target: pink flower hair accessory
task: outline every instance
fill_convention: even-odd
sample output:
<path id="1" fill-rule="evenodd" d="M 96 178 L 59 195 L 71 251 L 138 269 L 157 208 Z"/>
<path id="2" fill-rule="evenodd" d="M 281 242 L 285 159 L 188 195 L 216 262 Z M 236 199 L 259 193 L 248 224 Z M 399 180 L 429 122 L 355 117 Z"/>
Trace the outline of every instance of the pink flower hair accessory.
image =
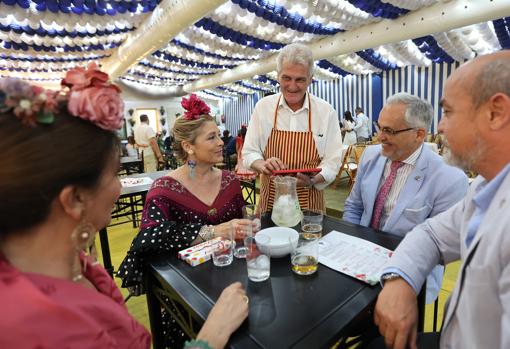
<path id="1" fill-rule="evenodd" d="M 210 109 L 208 105 L 194 94 L 192 93 L 188 99 L 182 97 L 181 104 L 186 111 L 183 116 L 184 119 L 188 120 L 192 120 L 199 119 L 203 115 L 209 115 Z"/>
<path id="2" fill-rule="evenodd" d="M 90 63 L 86 69 L 82 68 L 76 68 L 67 72 L 61 84 L 69 88 L 68 97 L 68 111 L 73 115 L 82 119 L 92 122 L 101 128 L 109 131 L 113 131 L 122 128 L 124 116 L 124 104 L 120 96 L 120 89 L 115 85 L 108 82 L 108 75 L 100 71 L 95 63 Z"/>

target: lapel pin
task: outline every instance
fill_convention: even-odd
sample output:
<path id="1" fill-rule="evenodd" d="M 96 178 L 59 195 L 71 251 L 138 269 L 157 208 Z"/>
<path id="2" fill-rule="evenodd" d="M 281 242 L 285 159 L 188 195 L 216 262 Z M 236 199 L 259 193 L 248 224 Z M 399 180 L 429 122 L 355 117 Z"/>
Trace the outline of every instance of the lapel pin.
<path id="1" fill-rule="evenodd" d="M 421 180 L 421 176 L 416 176 L 415 179 L 416 180 L 418 181 Z"/>

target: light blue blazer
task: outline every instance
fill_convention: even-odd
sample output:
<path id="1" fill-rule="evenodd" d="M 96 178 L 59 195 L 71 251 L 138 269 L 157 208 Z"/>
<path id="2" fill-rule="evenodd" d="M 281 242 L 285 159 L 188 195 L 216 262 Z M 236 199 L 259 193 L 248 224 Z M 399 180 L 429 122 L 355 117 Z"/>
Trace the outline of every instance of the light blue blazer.
<path id="1" fill-rule="evenodd" d="M 447 210 L 464 197 L 469 186 L 467 176 L 460 169 L 447 165 L 440 156 L 424 145 L 417 160 L 415 168 L 410 174 L 399 196 L 395 206 L 381 230 L 397 235 L 404 236 L 416 226 L 427 219 Z M 368 146 L 364 152 L 358 168 L 355 185 L 345 203 L 343 219 L 349 222 L 369 227 L 378 188 L 384 171 L 387 158 L 381 155 L 381 145 Z M 437 298 L 442 283 L 443 267 L 438 265 L 427 280 L 427 304 Z"/>

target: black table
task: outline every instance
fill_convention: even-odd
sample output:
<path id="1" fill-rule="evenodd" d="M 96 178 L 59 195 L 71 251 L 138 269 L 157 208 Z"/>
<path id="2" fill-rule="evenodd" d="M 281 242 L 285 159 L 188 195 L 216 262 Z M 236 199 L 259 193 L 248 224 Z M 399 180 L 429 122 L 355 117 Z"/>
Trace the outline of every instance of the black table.
<path id="1" fill-rule="evenodd" d="M 152 184 L 144 184 L 140 185 L 132 186 L 122 188 L 119 198 L 111 215 L 112 219 L 130 216 L 135 227 L 136 225 L 136 215 L 142 212 L 146 194 L 150 188 Z M 112 265 L 107 230 L 107 226 L 99 231 L 100 241 L 104 267 L 112 277 L 114 269 Z M 123 178 L 135 178 L 148 177 L 154 180 L 163 176 L 169 172 L 167 171 L 156 171 L 158 172 L 135 174 Z"/>
<path id="2" fill-rule="evenodd" d="M 142 159 L 138 157 L 121 157 L 120 160 L 120 166 L 122 171 L 126 171 L 124 172 L 128 175 L 130 175 L 133 173 L 140 173 L 140 174 L 144 172 L 143 163 L 143 159 Z"/>
<path id="3" fill-rule="evenodd" d="M 289 256 L 271 259 L 271 278 L 263 283 L 248 282 L 245 260 L 235 259 L 229 267 L 217 268 L 210 261 L 193 268 L 174 256 L 161 256 L 152 261 L 147 274 L 147 298 L 154 348 L 162 348 L 163 342 L 160 306 L 167 300 L 181 304 L 190 314 L 181 314 L 180 326 L 192 337 L 198 329 L 192 328 L 190 318 L 202 324 L 224 287 L 235 281 L 241 281 L 250 299 L 249 319 L 231 337 L 229 344 L 231 348 L 321 348 L 330 347 L 345 331 L 360 314 L 365 314 L 372 309 L 380 289 L 379 285 L 371 286 L 319 264 L 318 272 L 310 276 L 300 276 L 292 273 Z M 330 217 L 325 217 L 324 232 L 335 230 L 365 239 L 393 250 L 400 243 L 401 237 L 381 233 L 365 227 L 358 226 Z M 263 227 L 268 224 L 263 219 Z"/>

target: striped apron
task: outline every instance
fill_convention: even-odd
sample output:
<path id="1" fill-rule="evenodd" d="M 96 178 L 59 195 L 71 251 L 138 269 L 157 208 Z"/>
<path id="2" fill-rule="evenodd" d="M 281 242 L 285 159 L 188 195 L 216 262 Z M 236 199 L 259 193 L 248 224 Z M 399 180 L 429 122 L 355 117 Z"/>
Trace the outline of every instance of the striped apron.
<path id="1" fill-rule="evenodd" d="M 285 131 L 277 129 L 278 106 L 279 106 L 281 95 L 276 105 L 274 116 L 274 123 L 265 149 L 263 155 L 265 160 L 274 157 L 279 158 L 289 169 L 312 168 L 316 168 L 321 162 L 313 136 L 311 125 L 311 105 L 310 96 L 308 96 L 309 105 L 308 120 L 308 131 L 301 132 L 295 131 Z M 297 192 L 301 209 L 307 209 L 307 208 L 324 210 L 325 209 L 323 192 L 314 188 L 298 187 Z M 261 174 L 261 187 L 260 204 L 261 212 L 270 211 L 273 207 L 275 192 L 274 184 L 270 176 Z"/>

